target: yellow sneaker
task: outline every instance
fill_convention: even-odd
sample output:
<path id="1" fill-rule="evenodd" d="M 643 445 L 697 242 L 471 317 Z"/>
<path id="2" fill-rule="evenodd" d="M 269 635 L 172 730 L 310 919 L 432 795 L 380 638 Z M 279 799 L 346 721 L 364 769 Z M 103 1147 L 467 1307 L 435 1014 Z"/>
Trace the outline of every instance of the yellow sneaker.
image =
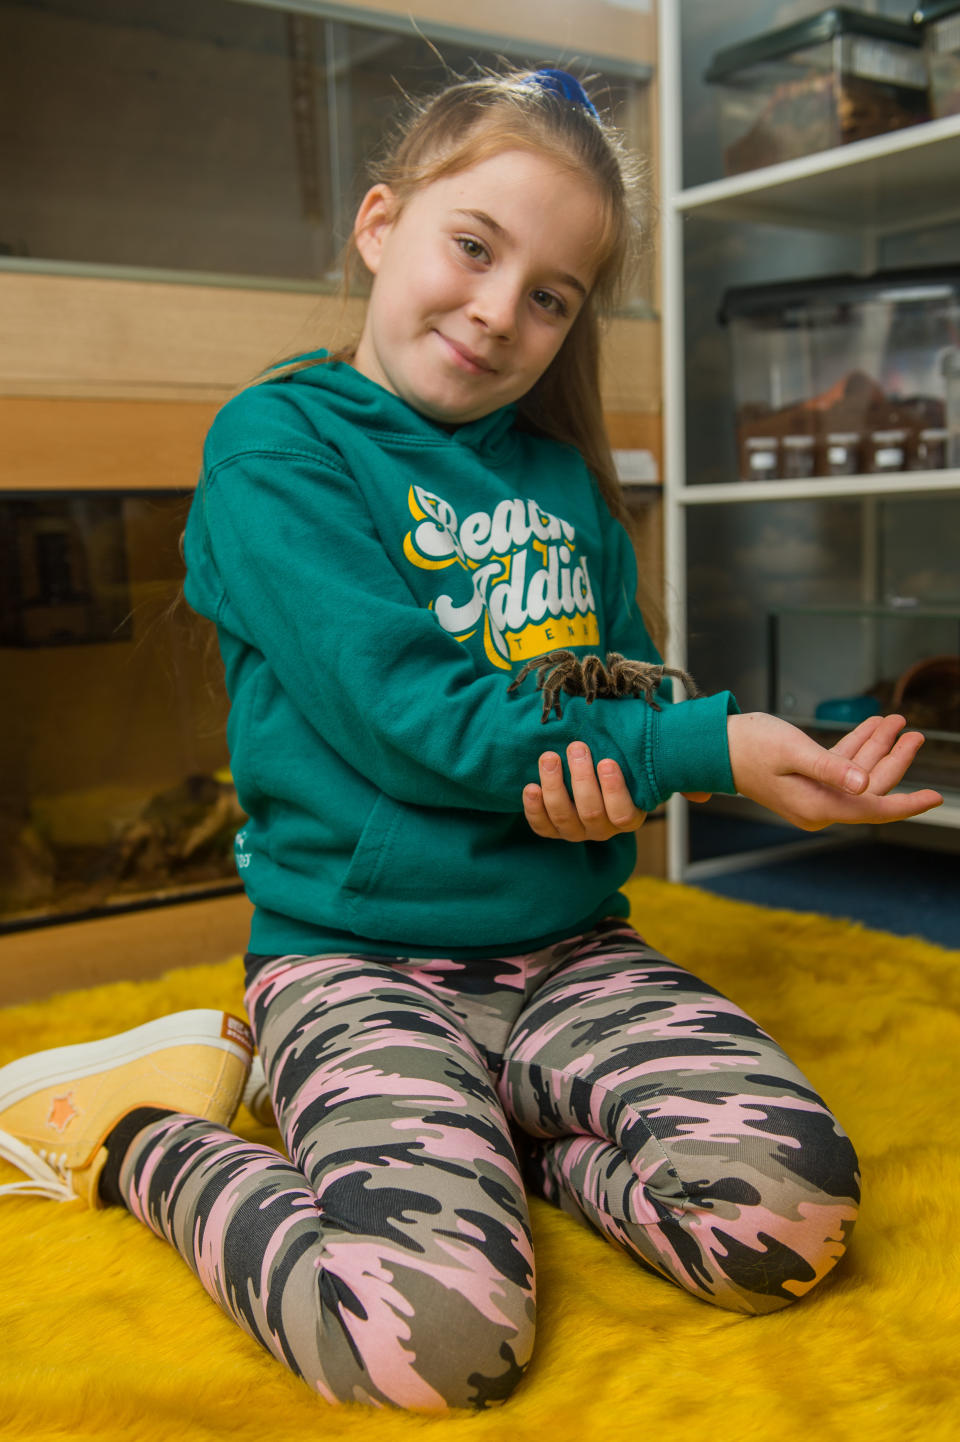
<path id="1" fill-rule="evenodd" d="M 0 1186 L 0 1194 L 42 1195 L 66 1202 L 80 1197 L 91 1209 L 102 1206 L 97 1187 L 107 1157 L 106 1138 L 125 1115 L 140 1107 L 156 1107 L 197 1116 L 229 1126 L 241 1101 L 253 1052 L 253 1036 L 245 1022 L 223 1011 L 203 1009 L 177 1013 L 103 1040 L 63 1047 L 29 1055 L 0 1068 L 0 1156 L 26 1174 L 27 1180 Z"/>

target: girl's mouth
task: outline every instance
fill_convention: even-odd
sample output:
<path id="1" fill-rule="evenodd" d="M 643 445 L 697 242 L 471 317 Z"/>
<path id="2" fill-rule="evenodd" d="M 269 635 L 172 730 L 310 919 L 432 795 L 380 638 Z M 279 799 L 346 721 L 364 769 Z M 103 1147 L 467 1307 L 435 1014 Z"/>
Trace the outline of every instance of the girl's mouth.
<path id="1" fill-rule="evenodd" d="M 480 356 L 444 335 L 438 331 L 434 331 L 445 346 L 448 355 L 454 364 L 471 374 L 494 374 L 494 367 L 485 361 Z"/>

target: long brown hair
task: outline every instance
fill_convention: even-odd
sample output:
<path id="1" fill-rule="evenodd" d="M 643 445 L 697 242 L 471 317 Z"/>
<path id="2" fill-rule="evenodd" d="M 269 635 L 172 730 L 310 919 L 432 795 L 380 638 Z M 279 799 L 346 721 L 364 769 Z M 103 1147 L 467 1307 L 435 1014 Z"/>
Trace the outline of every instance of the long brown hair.
<path id="1" fill-rule="evenodd" d="M 617 306 L 640 250 L 639 163 L 626 149 L 618 132 L 596 113 L 535 81 L 535 72 L 515 69 L 456 82 L 426 100 L 409 102 L 410 111 L 370 168 L 370 183 L 390 186 L 400 211 L 417 190 L 439 178 L 455 174 L 505 150 L 523 148 L 547 155 L 574 173 L 589 176 L 602 197 L 595 251 L 597 268 L 593 287 L 552 364 L 517 406 L 524 421 L 546 435 L 575 446 L 596 478 L 610 512 L 623 522 L 628 520 L 604 422 L 600 386 L 600 326 Z M 284 362 L 255 378 L 253 384 L 279 378 L 318 363 L 315 359 Z M 359 258 L 352 238 L 344 260 L 345 299 Z M 345 346 L 327 359 L 352 361 L 355 346 Z"/>

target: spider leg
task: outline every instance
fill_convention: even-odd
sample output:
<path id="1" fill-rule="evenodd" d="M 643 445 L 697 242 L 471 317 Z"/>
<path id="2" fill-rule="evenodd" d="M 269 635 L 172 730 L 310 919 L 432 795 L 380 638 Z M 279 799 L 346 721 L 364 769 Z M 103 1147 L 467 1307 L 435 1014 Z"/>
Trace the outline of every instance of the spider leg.
<path id="1" fill-rule="evenodd" d="M 560 678 L 562 689 L 572 696 L 584 696 L 586 692 L 585 676 L 579 664 L 566 668 Z"/>
<path id="2" fill-rule="evenodd" d="M 701 694 L 692 676 L 687 671 L 680 668 L 675 668 L 663 667 L 664 674 L 681 680 L 687 693 L 688 698 L 692 699 L 700 696 Z"/>
<path id="3" fill-rule="evenodd" d="M 690 673 L 680 668 L 663 667 L 663 674 L 682 680 L 688 700 L 702 695 Z"/>
<path id="4" fill-rule="evenodd" d="M 579 664 L 579 681 L 581 685 L 578 694 L 586 697 L 589 708 L 598 696 L 598 688 L 604 667 L 599 656 L 586 656 Z"/>
<path id="5" fill-rule="evenodd" d="M 509 694 L 516 690 L 529 673 L 536 667 L 541 664 L 539 658 L 526 663 L 507 689 Z M 538 684 L 542 684 L 541 680 Z"/>
<path id="6" fill-rule="evenodd" d="M 583 691 L 587 704 L 591 704 L 597 697 L 609 694 L 609 681 L 600 656 L 590 655 L 582 662 Z"/>
<path id="7" fill-rule="evenodd" d="M 636 680 L 648 705 L 657 712 L 663 709 L 655 698 L 656 690 L 662 678 L 663 672 L 663 666 L 651 665 L 645 668 Z"/>
<path id="8" fill-rule="evenodd" d="M 558 719 L 562 719 L 562 711 L 559 698 L 561 690 L 561 680 L 555 670 L 543 684 L 543 705 L 541 722 L 545 723 L 549 720 L 551 709 L 555 707 Z"/>
<path id="9" fill-rule="evenodd" d="M 617 653 L 609 653 L 607 658 L 606 683 L 605 694 L 611 698 L 619 698 L 630 694 L 631 686 L 629 670 L 624 670 L 624 658 Z"/>
<path id="10" fill-rule="evenodd" d="M 562 709 L 559 697 L 563 690 L 573 696 L 585 695 L 588 682 L 583 666 L 575 654 L 567 649 L 559 649 L 527 662 L 507 689 L 512 693 L 533 669 L 537 671 L 537 688 L 543 692 L 542 722 L 549 720 L 551 709 L 555 709 L 558 718 L 562 718 Z M 594 660 L 603 675 L 602 663 L 595 657 L 590 659 Z"/>
<path id="11" fill-rule="evenodd" d="M 637 696 L 637 669 L 639 664 L 624 657 L 621 653 L 609 652 L 607 658 L 607 663 L 609 670 L 609 694 L 616 697 Z"/>

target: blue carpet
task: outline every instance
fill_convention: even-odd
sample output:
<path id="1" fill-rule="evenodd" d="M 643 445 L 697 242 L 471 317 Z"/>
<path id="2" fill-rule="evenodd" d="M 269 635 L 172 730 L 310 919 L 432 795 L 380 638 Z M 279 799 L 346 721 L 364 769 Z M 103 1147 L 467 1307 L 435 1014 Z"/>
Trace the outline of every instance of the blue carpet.
<path id="1" fill-rule="evenodd" d="M 918 936 L 948 948 L 960 948 L 960 855 L 876 842 L 868 842 L 702 879 L 691 878 L 692 884 L 716 894 L 771 907 L 817 912 L 827 916 L 856 920 L 869 927 L 904 936 Z M 727 847 L 713 851 L 714 856 L 729 851 Z"/>

